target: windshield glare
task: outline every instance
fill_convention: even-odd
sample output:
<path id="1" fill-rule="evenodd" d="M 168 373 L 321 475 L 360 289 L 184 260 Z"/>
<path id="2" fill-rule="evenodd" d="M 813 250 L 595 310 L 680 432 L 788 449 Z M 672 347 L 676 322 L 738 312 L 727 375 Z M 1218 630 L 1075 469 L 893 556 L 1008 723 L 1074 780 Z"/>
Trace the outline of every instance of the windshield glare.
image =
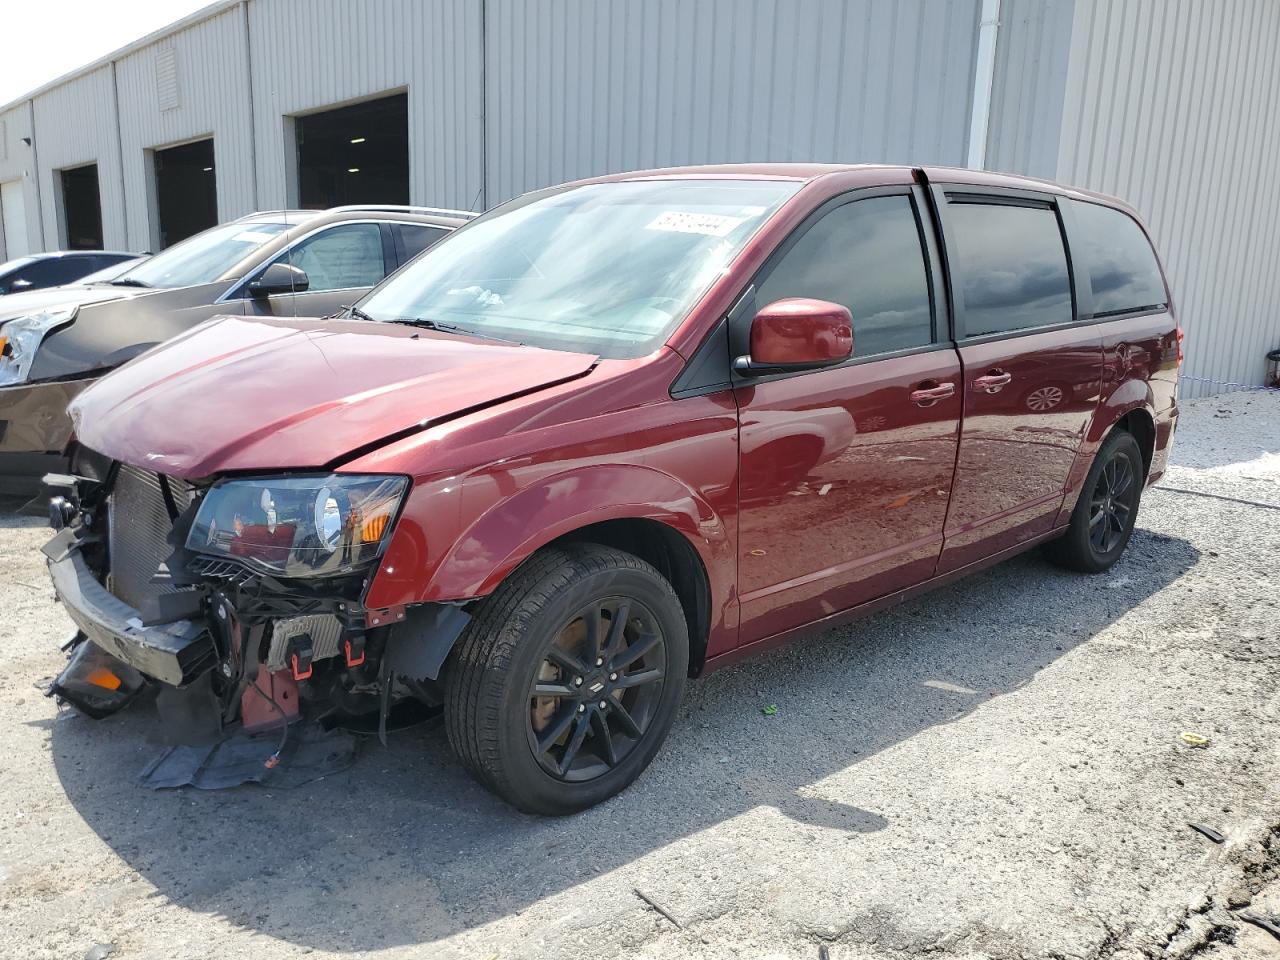
<path id="1" fill-rule="evenodd" d="M 35 262 L 36 258 L 28 256 L 22 256 L 0 264 L 0 275 L 4 275 L 13 270 L 31 263 Z"/>
<path id="2" fill-rule="evenodd" d="M 105 283 L 117 278 L 138 265 L 142 257 L 117 263 L 85 276 L 74 283 L 86 285 L 98 283 Z"/>
<path id="3" fill-rule="evenodd" d="M 226 223 L 199 233 L 155 255 L 116 279 L 136 285 L 165 288 L 191 286 L 215 281 L 238 262 L 258 248 L 289 228 L 290 224 L 273 222 Z"/>
<path id="4" fill-rule="evenodd" d="M 603 183 L 532 195 L 516 200 L 446 238 L 370 293 L 358 307 L 375 320 L 430 320 L 482 336 L 615 358 L 641 357 L 657 348 L 718 276 L 722 274 L 757 229 L 800 185 L 790 181 L 661 180 Z"/>

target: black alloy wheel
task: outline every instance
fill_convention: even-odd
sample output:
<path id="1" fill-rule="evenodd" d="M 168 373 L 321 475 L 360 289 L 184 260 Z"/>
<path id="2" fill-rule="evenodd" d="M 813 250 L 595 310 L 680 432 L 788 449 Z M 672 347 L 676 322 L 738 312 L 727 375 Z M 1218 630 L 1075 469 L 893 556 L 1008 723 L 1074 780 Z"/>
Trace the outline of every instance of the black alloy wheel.
<path id="1" fill-rule="evenodd" d="M 451 746 L 469 772 L 485 786 L 525 812 L 558 815 L 579 811 L 613 796 L 637 778 L 655 756 L 673 723 L 688 672 L 689 650 L 688 620 L 673 587 L 652 565 L 625 551 L 588 542 L 549 546 L 525 562 L 474 609 L 473 616 L 450 655 L 444 674 L 445 725 Z"/>
<path id="2" fill-rule="evenodd" d="M 539 764 L 552 776 L 570 782 L 594 779 L 620 764 L 640 742 L 653 719 L 665 682 L 665 642 L 659 622 L 643 605 L 619 596 L 589 602 L 549 641 L 530 692 L 530 706 L 527 731 L 529 743 Z"/>
<path id="3" fill-rule="evenodd" d="M 1051 561 L 1066 568 L 1089 573 L 1100 573 L 1112 566 L 1121 556 L 1133 532 L 1146 475 L 1143 456 L 1135 438 L 1125 430 L 1116 428 L 1101 445 L 1083 483 L 1068 526 L 1062 536 L 1044 545 L 1044 552 Z"/>
<path id="4" fill-rule="evenodd" d="M 1137 500 L 1138 486 L 1133 467 L 1128 458 L 1116 455 L 1104 464 L 1091 495 L 1090 504 L 1089 534 L 1091 544 L 1098 555 L 1109 554 L 1131 528 Z"/>

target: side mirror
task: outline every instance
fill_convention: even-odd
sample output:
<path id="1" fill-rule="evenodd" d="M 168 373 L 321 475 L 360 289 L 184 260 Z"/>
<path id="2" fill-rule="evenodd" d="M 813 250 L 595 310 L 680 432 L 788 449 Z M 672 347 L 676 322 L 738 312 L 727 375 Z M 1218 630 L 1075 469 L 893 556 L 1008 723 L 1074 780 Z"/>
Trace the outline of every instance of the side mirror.
<path id="1" fill-rule="evenodd" d="M 817 369 L 838 364 L 850 358 L 853 352 L 852 316 L 846 307 L 832 302 L 805 298 L 788 298 L 770 304 L 759 311 L 752 320 L 750 334 L 750 355 L 737 357 L 733 365 L 735 371 L 744 376 L 755 376 Z"/>
<path id="2" fill-rule="evenodd" d="M 256 298 L 262 298 L 274 295 L 301 292 L 308 290 L 309 280 L 304 270 L 278 260 L 271 264 L 254 280 L 249 283 L 247 289 L 250 296 Z"/>

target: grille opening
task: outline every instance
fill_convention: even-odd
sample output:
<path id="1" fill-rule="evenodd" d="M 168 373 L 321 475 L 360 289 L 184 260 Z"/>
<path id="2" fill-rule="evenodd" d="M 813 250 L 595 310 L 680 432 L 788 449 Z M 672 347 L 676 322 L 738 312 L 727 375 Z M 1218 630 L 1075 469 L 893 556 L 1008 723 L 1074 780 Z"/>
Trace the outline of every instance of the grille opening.
<path id="1" fill-rule="evenodd" d="M 189 591 L 194 588 L 151 582 L 159 567 L 174 550 L 168 539 L 173 527 L 158 474 L 123 464 L 118 469 L 108 501 L 108 530 L 109 570 L 106 585 L 111 594 L 140 611 L 145 622 L 159 618 L 159 596 Z M 167 478 L 171 494 L 180 513 L 193 501 L 193 487 L 183 481 Z"/>

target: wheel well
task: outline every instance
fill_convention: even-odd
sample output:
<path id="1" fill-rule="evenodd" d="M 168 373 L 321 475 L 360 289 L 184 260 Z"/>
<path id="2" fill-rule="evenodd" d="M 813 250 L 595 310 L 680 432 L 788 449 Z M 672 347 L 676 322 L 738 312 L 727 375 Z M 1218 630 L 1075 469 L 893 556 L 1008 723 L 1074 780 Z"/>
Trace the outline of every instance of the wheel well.
<path id="1" fill-rule="evenodd" d="M 680 601 L 688 626 L 690 643 L 689 674 L 694 677 L 700 672 L 705 661 L 710 622 L 710 592 L 706 570 L 696 550 L 680 533 L 663 523 L 651 519 L 636 518 L 606 521 L 581 528 L 559 538 L 556 542 L 589 542 L 611 547 L 633 554 L 656 568 L 672 585 Z"/>
<path id="2" fill-rule="evenodd" d="M 1144 466 L 1144 476 L 1149 474 L 1154 452 L 1155 434 L 1155 427 L 1153 419 L 1147 411 L 1140 409 L 1134 409 L 1117 421 L 1115 428 L 1122 429 L 1131 434 L 1137 442 L 1142 454 Z"/>

